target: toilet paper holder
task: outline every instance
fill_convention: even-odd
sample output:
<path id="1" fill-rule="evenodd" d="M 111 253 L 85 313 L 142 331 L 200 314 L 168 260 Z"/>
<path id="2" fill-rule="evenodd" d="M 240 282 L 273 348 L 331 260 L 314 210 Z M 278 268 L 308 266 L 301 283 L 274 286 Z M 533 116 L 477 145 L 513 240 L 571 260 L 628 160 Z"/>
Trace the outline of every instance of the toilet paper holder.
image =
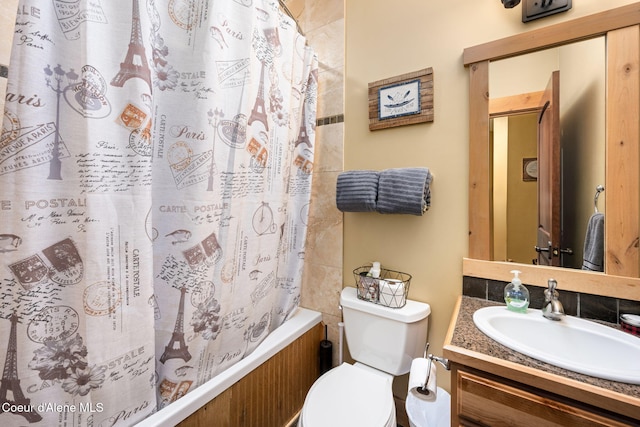
<path id="1" fill-rule="evenodd" d="M 449 361 L 447 358 L 441 357 L 436 356 L 432 354 L 428 354 L 428 349 L 430 345 L 431 344 L 427 343 L 426 344 L 424 352 L 424 358 L 426 358 L 430 361 L 434 361 L 438 362 L 448 371 L 450 370 L 450 366 Z"/>
<path id="2" fill-rule="evenodd" d="M 434 361 L 440 363 L 448 372 L 450 369 L 450 364 L 448 359 L 443 357 L 436 356 L 432 354 L 428 354 L 428 349 L 430 345 L 427 341 L 424 351 L 424 356 L 429 362 L 427 369 L 427 375 L 425 379 L 424 384 L 423 391 L 429 382 L 430 377 L 431 373 L 431 365 Z"/>

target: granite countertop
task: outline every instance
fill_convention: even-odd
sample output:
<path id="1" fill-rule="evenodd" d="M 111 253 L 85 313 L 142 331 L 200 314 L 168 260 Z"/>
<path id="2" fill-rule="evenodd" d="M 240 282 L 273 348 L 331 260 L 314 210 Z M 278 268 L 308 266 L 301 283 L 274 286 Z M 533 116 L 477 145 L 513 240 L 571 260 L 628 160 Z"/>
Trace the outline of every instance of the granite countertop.
<path id="1" fill-rule="evenodd" d="M 601 379 L 560 368 L 532 358 L 508 348 L 488 337 L 478 329 L 473 321 L 473 313 L 478 309 L 489 306 L 505 305 L 498 303 L 462 295 L 458 315 L 450 344 L 454 346 L 493 357 L 550 373 L 608 390 L 636 398 L 640 398 L 640 386 Z M 595 347 L 592 351 L 599 351 Z"/>

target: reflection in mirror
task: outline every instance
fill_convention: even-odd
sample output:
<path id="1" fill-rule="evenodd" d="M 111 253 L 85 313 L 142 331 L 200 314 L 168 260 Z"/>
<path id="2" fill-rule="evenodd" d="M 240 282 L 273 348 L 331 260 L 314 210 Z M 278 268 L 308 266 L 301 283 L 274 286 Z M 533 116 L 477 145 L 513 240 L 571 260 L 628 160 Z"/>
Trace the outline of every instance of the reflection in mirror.
<path id="1" fill-rule="evenodd" d="M 556 183 L 560 188 L 560 242 L 559 265 L 571 268 L 582 268 L 587 223 L 594 212 L 594 196 L 599 185 L 605 186 L 605 45 L 604 36 L 559 47 L 502 60 L 490 62 L 489 85 L 491 99 L 512 97 L 524 94 L 537 94 L 544 90 L 553 71 L 560 70 L 560 154 L 561 179 Z M 538 201 L 536 180 L 527 173 L 526 166 L 537 157 L 537 134 L 539 110 L 515 113 L 508 109 L 492 113 L 491 131 L 493 150 L 493 245 L 494 260 L 511 261 L 528 264 L 536 263 L 539 255 L 535 250 L 538 224 Z M 604 214 L 606 191 L 598 197 L 598 210 Z M 571 248 L 572 256 L 564 252 Z"/>
<path id="2" fill-rule="evenodd" d="M 537 214 L 537 190 L 535 177 L 526 173 L 523 164 L 524 159 L 532 159 L 537 158 L 536 134 L 537 130 L 537 113 L 530 113 L 493 118 L 492 122 L 493 156 L 493 192 L 494 226 L 493 232 L 495 260 L 506 260 L 530 265 L 537 256 L 536 252 L 532 250 L 536 244 Z"/>

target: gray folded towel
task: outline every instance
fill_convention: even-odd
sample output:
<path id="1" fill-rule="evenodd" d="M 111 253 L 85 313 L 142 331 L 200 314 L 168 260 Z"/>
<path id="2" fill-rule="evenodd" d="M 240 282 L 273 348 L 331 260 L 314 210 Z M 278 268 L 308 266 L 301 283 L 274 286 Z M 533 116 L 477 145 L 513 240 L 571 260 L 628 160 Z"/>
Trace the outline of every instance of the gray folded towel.
<path id="1" fill-rule="evenodd" d="M 376 203 L 378 191 L 379 172 L 370 170 L 344 171 L 337 176 L 336 199 L 337 208 L 343 212 L 371 212 L 376 210 Z"/>
<path id="2" fill-rule="evenodd" d="M 395 168 L 383 170 L 380 175 L 378 190 L 377 212 L 382 213 L 409 214 L 420 216 L 429 209 L 431 202 L 430 184 L 432 180 L 432 176 L 428 168 Z"/>
<path id="3" fill-rule="evenodd" d="M 589 220 L 585 237 L 582 270 L 597 271 L 604 271 L 604 215 L 601 213 L 594 213 Z"/>

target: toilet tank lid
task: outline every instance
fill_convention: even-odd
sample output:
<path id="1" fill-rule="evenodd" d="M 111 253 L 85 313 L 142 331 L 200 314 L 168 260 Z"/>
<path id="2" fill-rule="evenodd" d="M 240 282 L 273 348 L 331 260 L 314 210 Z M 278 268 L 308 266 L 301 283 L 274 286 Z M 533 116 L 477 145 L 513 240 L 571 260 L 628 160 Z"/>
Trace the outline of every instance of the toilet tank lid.
<path id="1" fill-rule="evenodd" d="M 405 306 L 401 308 L 393 308 L 357 298 L 357 290 L 353 287 L 346 287 L 341 291 L 340 304 L 344 307 L 365 312 L 389 319 L 406 323 L 412 323 L 425 319 L 430 313 L 430 305 L 426 303 L 410 300 L 407 299 Z"/>

